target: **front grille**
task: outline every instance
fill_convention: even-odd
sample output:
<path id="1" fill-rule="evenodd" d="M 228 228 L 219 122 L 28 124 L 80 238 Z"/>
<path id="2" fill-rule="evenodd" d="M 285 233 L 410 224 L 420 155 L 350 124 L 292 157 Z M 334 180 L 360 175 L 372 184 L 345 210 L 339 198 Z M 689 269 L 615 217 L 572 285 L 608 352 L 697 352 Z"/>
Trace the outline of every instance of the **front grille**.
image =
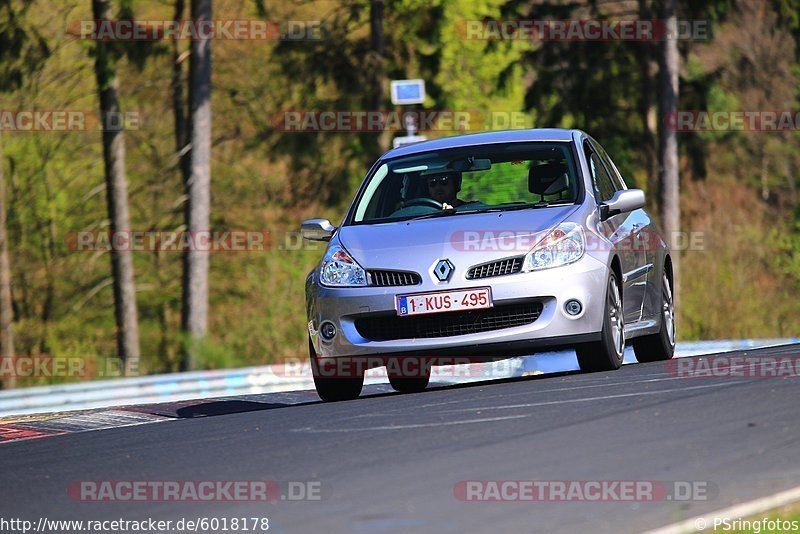
<path id="1" fill-rule="evenodd" d="M 404 286 L 417 285 L 421 283 L 421 278 L 419 274 L 414 272 L 383 270 L 367 270 L 369 286 L 385 287 L 390 286 Z"/>
<path id="2" fill-rule="evenodd" d="M 524 255 L 519 257 L 509 258 L 479 265 L 471 268 L 467 274 L 467 279 L 476 279 L 493 277 L 517 273 L 521 271 L 524 259 Z"/>
<path id="3" fill-rule="evenodd" d="M 402 339 L 429 338 L 456 336 L 497 330 L 529 324 L 537 320 L 543 308 L 542 302 L 523 302 L 519 303 L 498 305 L 492 308 L 477 310 L 439 313 L 408 317 L 392 316 L 375 316 L 356 319 L 355 326 L 360 335 L 366 339 L 374 341 L 384 341 Z"/>

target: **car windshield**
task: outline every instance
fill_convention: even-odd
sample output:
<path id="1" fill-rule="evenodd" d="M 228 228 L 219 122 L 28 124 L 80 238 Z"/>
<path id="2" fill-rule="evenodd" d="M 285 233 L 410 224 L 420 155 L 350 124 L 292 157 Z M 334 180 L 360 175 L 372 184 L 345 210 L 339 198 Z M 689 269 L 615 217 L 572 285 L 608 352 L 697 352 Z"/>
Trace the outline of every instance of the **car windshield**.
<path id="1" fill-rule="evenodd" d="M 529 143 L 498 144 L 443 150 L 388 160 L 375 171 L 363 188 L 354 208 L 352 224 L 366 224 L 482 212 L 542 208 L 554 205 L 572 204 L 577 201 L 579 192 L 576 168 L 569 143 L 537 142 Z"/>

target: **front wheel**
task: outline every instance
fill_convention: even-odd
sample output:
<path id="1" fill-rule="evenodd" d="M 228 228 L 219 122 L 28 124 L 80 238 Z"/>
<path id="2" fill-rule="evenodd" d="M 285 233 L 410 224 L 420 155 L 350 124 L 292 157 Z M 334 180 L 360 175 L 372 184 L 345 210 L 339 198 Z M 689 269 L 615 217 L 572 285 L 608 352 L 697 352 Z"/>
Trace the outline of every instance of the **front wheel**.
<path id="1" fill-rule="evenodd" d="M 623 320 L 623 308 L 621 294 L 618 282 L 613 271 L 608 279 L 604 317 L 600 341 L 585 344 L 576 348 L 577 358 L 581 371 L 588 372 L 607 371 L 619 369 L 622 364 L 625 344 L 625 338 Z"/>
<path id="2" fill-rule="evenodd" d="M 431 372 L 431 364 L 425 360 L 415 361 L 413 365 L 403 367 L 403 361 L 399 359 L 387 361 L 387 373 L 390 384 L 394 390 L 403 393 L 415 393 L 420 392 L 426 389 L 429 383 Z"/>
<path id="3" fill-rule="evenodd" d="M 309 354 L 311 362 L 312 373 L 316 390 L 319 396 L 323 401 L 328 402 L 350 400 L 358 398 L 363 387 L 364 375 L 360 370 L 355 371 L 355 376 L 336 376 L 336 371 L 326 370 L 323 363 L 322 365 L 317 356 L 310 338 L 309 339 Z"/>
<path id="4" fill-rule="evenodd" d="M 638 362 L 651 362 L 668 360 L 673 357 L 675 346 L 675 328 L 673 295 L 668 276 L 665 271 L 662 277 L 661 320 L 661 326 L 658 333 L 638 338 L 633 341 L 633 348 Z"/>

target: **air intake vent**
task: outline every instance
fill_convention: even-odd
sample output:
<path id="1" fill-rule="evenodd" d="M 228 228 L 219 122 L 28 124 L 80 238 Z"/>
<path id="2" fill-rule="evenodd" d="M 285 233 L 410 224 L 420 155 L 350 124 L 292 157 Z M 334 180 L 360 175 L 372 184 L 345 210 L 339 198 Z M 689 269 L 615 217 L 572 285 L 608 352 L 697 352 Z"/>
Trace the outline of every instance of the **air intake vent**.
<path id="1" fill-rule="evenodd" d="M 417 285 L 421 283 L 421 278 L 418 273 L 402 271 L 382 270 L 367 270 L 368 280 L 368 284 L 371 286 L 383 287 L 396 286 L 406 286 Z"/>
<path id="2" fill-rule="evenodd" d="M 524 255 L 519 257 L 509 258 L 479 265 L 471 268 L 467 274 L 467 279 L 480 279 L 517 273 L 521 271 L 524 259 Z"/>
<path id="3" fill-rule="evenodd" d="M 523 302 L 496 306 L 487 309 L 429 314 L 418 316 L 403 317 L 387 315 L 364 317 L 355 320 L 355 327 L 361 336 L 372 341 L 383 341 L 405 339 L 446 337 L 478 333 L 531 324 L 540 316 L 544 305 L 540 302 Z"/>

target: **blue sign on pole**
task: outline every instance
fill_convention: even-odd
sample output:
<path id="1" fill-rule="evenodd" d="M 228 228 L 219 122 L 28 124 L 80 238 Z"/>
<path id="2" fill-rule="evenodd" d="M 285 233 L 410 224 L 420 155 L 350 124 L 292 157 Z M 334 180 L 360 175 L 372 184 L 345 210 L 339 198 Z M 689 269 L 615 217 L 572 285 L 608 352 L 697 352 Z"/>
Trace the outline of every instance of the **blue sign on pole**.
<path id="1" fill-rule="evenodd" d="M 409 80 L 395 80 L 391 81 L 391 100 L 394 105 L 402 105 L 419 104 L 424 103 L 426 94 L 425 89 L 425 82 L 421 79 L 413 79 Z"/>

